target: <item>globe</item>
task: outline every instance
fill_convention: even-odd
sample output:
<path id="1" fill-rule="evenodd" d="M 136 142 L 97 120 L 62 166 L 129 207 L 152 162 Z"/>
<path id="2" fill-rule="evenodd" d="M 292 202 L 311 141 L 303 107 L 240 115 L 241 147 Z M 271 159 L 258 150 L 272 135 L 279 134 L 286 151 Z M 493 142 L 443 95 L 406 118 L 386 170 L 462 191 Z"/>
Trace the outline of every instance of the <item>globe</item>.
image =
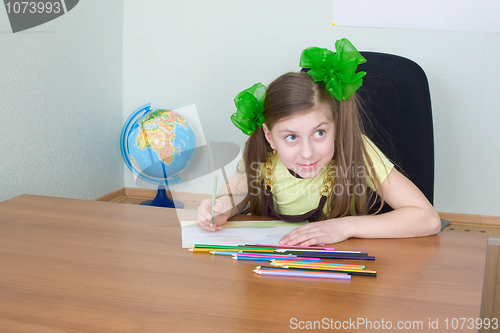
<path id="1" fill-rule="evenodd" d="M 174 111 L 162 109 L 152 111 L 149 102 L 135 110 L 126 121 L 122 130 L 120 143 L 122 156 L 125 163 L 135 176 L 149 183 L 159 185 L 177 184 L 183 180 L 179 175 L 189 164 L 193 158 L 196 146 L 196 140 L 194 132 L 191 126 L 183 116 Z"/>

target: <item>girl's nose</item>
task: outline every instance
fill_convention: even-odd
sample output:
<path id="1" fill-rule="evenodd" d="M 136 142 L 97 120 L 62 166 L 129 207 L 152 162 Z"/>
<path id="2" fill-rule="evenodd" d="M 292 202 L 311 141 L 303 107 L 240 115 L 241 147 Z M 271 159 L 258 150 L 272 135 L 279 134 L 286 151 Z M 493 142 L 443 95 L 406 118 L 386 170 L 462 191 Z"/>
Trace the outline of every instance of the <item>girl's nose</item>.
<path id="1" fill-rule="evenodd" d="M 305 159 L 308 159 L 313 156 L 314 151 L 312 143 L 310 140 L 303 140 L 302 142 L 301 153 L 301 157 Z"/>

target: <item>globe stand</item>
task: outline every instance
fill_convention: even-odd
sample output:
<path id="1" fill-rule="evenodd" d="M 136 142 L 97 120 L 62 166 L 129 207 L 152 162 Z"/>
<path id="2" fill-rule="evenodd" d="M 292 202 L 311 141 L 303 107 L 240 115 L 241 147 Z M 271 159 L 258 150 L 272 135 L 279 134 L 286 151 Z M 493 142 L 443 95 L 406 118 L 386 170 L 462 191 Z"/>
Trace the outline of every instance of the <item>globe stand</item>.
<path id="1" fill-rule="evenodd" d="M 167 194 L 165 185 L 159 185 L 156 197 L 152 200 L 145 201 L 139 204 L 141 205 L 154 206 L 159 207 L 172 208 L 176 208 L 180 209 L 184 208 L 184 204 L 182 202 L 175 200 L 170 199 Z"/>

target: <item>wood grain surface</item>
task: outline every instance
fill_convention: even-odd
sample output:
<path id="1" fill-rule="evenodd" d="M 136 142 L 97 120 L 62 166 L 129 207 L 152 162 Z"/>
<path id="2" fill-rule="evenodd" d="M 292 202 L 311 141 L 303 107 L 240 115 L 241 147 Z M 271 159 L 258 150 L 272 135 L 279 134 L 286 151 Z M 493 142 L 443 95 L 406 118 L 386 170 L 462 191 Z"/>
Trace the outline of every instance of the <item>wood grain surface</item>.
<path id="1" fill-rule="evenodd" d="M 40 196 L 24 195 L 0 203 L 0 332 L 279 332 L 298 331 L 298 325 L 334 323 L 365 320 L 365 325 L 357 326 L 360 331 L 383 331 L 373 326 L 390 321 L 394 332 L 409 330 L 396 328 L 399 321 L 405 325 L 422 323 L 424 331 L 429 331 L 429 321 L 439 320 L 440 328 L 444 328 L 446 318 L 479 318 L 487 241 L 487 235 L 444 233 L 428 237 L 404 239 L 351 239 L 335 245 L 338 250 L 359 250 L 375 256 L 377 260 L 365 262 L 367 267 L 378 272 L 378 277 L 355 276 L 349 281 L 341 281 L 304 278 L 258 276 L 251 271 L 259 262 L 237 262 L 225 256 L 191 253 L 181 247 L 181 232 L 176 211 L 162 208 Z M 183 219 L 195 212 L 183 211 Z"/>

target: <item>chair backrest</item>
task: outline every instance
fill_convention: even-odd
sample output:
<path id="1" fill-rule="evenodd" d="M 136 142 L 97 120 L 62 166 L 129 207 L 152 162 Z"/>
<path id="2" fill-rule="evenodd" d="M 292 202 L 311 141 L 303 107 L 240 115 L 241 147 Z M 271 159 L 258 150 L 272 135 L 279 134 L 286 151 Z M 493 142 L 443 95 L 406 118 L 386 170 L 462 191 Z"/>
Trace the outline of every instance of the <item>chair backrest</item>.
<path id="1" fill-rule="evenodd" d="M 396 163 L 399 170 L 403 172 L 423 193 L 433 205 L 434 181 L 434 150 L 433 127 L 431 101 L 427 78 L 421 67 L 411 60 L 395 55 L 372 52 L 359 52 L 367 59 L 366 63 L 358 66 L 358 70 L 367 72 L 363 80 L 363 85 L 358 91 L 364 102 L 367 115 L 364 120 L 369 138 L 379 147 L 386 156 Z"/>

